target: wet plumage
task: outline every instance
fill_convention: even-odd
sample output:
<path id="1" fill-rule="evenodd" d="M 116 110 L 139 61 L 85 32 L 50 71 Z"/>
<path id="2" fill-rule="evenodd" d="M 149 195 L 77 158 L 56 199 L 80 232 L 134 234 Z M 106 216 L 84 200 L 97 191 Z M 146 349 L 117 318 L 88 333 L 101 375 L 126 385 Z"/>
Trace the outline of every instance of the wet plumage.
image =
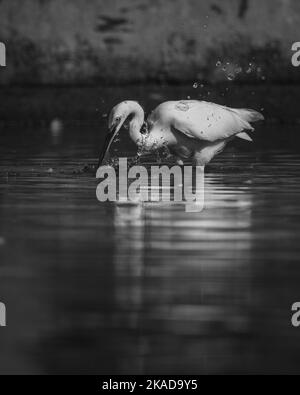
<path id="1" fill-rule="evenodd" d="M 194 163 L 200 166 L 204 166 L 212 160 L 214 156 L 221 152 L 229 141 L 236 137 L 251 141 L 251 137 L 244 131 L 254 131 L 251 123 L 264 119 L 263 115 L 254 110 L 242 109 L 235 109 L 203 101 L 188 100 L 165 102 L 158 106 L 149 116 L 146 122 L 146 134 L 141 133 L 144 120 L 144 111 L 138 103 L 129 101 L 121 103 L 114 108 L 110 115 L 109 127 L 111 132 L 103 151 L 101 163 L 112 141 L 126 119 L 130 116 L 129 133 L 132 140 L 146 151 L 154 151 L 164 147 L 168 148 L 171 154 L 175 156 L 177 163 L 182 164 L 184 159 L 193 159 Z"/>

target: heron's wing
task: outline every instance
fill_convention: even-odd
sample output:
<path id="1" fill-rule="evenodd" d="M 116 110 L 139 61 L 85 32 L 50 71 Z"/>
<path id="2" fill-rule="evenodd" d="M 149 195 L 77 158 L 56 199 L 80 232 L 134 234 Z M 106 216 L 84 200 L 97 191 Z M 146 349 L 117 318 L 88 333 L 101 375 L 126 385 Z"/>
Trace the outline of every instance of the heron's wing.
<path id="1" fill-rule="evenodd" d="M 182 101 L 174 103 L 172 114 L 172 125 L 177 129 L 189 137 L 212 142 L 229 138 L 240 133 L 244 130 L 254 130 L 254 129 L 249 122 L 265 119 L 261 114 L 253 110 L 240 109 L 233 109 L 212 103 L 201 101 Z M 241 134 L 241 138 L 246 138 L 245 134 Z"/>

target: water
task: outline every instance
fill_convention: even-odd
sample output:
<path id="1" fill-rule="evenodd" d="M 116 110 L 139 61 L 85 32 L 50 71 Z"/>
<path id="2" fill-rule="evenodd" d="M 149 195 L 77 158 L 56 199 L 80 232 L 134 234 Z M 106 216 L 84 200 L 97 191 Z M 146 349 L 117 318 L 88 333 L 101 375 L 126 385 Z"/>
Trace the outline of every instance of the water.
<path id="1" fill-rule="evenodd" d="M 268 123 L 259 127 L 254 146 L 241 141 L 231 145 L 206 170 L 205 200 L 206 208 L 202 213 L 187 214 L 182 206 L 153 204 L 133 205 L 100 204 L 95 197 L 97 183 L 93 169 L 105 130 L 103 119 L 100 123 L 95 121 L 66 122 L 63 130 L 53 134 L 47 124 L 37 125 L 2 124 L 0 143 L 0 299 L 7 307 L 7 328 L 0 328 L 0 373 L 30 373 L 159 374 L 272 373 L 298 373 L 300 364 L 300 330 L 291 327 L 291 305 L 300 299 L 300 223 L 299 219 L 300 177 L 300 156 L 295 145 L 296 124 Z M 124 135 L 115 147 L 118 154 L 133 154 L 134 148 Z M 284 129 L 284 138 L 266 138 L 281 135 Z"/>

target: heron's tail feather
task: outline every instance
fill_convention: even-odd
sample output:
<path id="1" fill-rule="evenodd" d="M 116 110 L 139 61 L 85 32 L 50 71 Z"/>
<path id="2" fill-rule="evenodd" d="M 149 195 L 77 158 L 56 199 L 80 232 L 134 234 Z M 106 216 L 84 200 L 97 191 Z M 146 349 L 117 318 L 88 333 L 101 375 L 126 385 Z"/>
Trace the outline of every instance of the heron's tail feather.
<path id="1" fill-rule="evenodd" d="M 233 109 L 234 112 L 243 120 L 247 122 L 254 122 L 261 121 L 265 119 L 263 115 L 259 112 L 251 109 Z"/>
<path id="2" fill-rule="evenodd" d="M 253 142 L 253 139 L 245 132 L 243 132 L 236 135 L 236 137 L 237 137 L 244 140 L 251 142 Z"/>
<path id="3" fill-rule="evenodd" d="M 242 129 L 253 131 L 254 129 L 251 124 L 253 122 L 264 120 L 264 116 L 260 113 L 254 110 L 248 109 L 233 109 L 229 108 L 229 109 L 234 115 L 236 120 L 239 124 Z M 240 137 L 245 139 L 245 136 L 241 135 L 244 137 Z"/>

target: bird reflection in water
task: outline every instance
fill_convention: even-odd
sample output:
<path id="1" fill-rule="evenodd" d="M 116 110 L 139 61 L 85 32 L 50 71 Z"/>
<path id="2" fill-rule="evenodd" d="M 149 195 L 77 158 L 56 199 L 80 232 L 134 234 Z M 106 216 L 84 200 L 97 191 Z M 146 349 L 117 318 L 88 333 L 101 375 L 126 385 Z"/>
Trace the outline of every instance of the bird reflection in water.
<path id="1" fill-rule="evenodd" d="M 114 298 L 116 303 L 115 320 L 122 331 L 128 333 L 130 352 L 122 356 L 122 371 L 130 372 L 133 365 L 138 368 L 140 373 L 158 373 L 162 371 L 172 373 L 187 372 L 200 373 L 230 370 L 230 363 L 234 357 L 240 358 L 242 364 L 249 350 L 242 350 L 242 338 L 248 334 L 250 324 L 251 276 L 249 264 L 252 244 L 250 236 L 252 197 L 245 189 L 223 183 L 220 175 L 211 175 L 206 178 L 205 192 L 206 208 L 202 213 L 186 213 L 180 205 L 162 205 L 158 203 L 149 204 L 145 203 L 136 204 L 114 205 L 114 235 L 115 245 L 113 261 L 116 281 Z"/>

